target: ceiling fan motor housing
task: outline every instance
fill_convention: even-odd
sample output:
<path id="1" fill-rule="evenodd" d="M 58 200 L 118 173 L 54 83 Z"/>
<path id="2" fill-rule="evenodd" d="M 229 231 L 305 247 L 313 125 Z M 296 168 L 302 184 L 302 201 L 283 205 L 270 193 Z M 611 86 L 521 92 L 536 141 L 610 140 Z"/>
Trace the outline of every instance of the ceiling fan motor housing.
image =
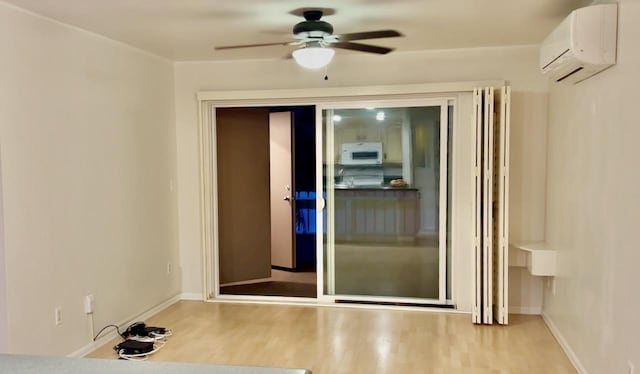
<path id="1" fill-rule="evenodd" d="M 303 21 L 297 24 L 293 28 L 293 33 L 295 37 L 299 39 L 312 38 L 321 38 L 325 36 L 333 34 L 333 29 L 332 25 L 324 21 L 318 20 L 313 20 L 311 21 Z"/>

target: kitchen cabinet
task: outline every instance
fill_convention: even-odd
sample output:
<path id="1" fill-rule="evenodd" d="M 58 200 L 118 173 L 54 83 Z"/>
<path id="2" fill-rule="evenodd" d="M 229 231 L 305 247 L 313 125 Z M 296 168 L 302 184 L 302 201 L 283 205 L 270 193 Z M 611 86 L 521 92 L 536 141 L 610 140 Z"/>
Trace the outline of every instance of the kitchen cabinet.
<path id="1" fill-rule="evenodd" d="M 385 154 L 385 162 L 390 162 L 401 163 L 403 158 L 402 145 L 402 125 L 392 125 L 385 127 L 385 137 L 383 143 L 383 151 Z"/>
<path id="2" fill-rule="evenodd" d="M 419 214 L 419 197 L 417 189 L 409 188 L 347 188 L 335 190 L 335 240 L 341 242 L 413 242 L 416 238 L 420 221 Z"/>
<path id="3" fill-rule="evenodd" d="M 340 132 L 341 141 L 346 143 L 353 142 L 382 142 L 384 137 L 384 132 L 381 126 L 362 125 L 358 126 L 352 126 L 336 129 L 336 138 Z"/>
<path id="4" fill-rule="evenodd" d="M 383 145 L 383 152 L 385 155 L 384 162 L 394 162 L 398 163 L 402 162 L 402 125 L 380 125 L 358 124 L 356 125 L 348 125 L 336 127 L 334 133 L 334 140 L 335 162 L 340 162 L 340 157 L 341 147 L 343 143 L 374 142 L 381 142 Z"/>
<path id="5" fill-rule="evenodd" d="M 359 134 L 359 128 L 347 127 L 349 128 L 344 128 L 336 129 L 335 134 L 335 141 L 336 145 L 340 145 L 343 143 L 356 142 L 363 141 L 358 139 L 361 138 Z"/>

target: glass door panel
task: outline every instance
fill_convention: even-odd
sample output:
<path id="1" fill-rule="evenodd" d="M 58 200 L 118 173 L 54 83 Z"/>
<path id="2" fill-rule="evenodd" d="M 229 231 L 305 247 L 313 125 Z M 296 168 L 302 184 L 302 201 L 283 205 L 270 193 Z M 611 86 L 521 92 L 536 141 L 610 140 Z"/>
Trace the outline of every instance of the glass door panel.
<path id="1" fill-rule="evenodd" d="M 350 104 L 350 107 L 328 105 L 321 109 L 323 129 L 323 192 L 327 199 L 324 240 L 324 294 L 337 298 L 358 300 L 417 299 L 445 303 L 447 296 L 447 174 L 448 120 L 449 112 L 446 100 L 432 100 L 421 105 L 403 105 L 369 107 Z"/>

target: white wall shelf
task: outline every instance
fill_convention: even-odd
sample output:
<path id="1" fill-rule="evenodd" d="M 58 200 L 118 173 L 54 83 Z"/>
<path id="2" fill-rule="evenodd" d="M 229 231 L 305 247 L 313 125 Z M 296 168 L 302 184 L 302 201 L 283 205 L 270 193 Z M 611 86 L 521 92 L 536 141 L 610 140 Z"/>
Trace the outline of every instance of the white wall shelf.
<path id="1" fill-rule="evenodd" d="M 548 247 L 545 242 L 520 242 L 518 243 L 510 243 L 510 261 L 509 265 L 513 267 L 526 267 L 531 274 L 535 276 L 556 276 L 556 251 Z"/>

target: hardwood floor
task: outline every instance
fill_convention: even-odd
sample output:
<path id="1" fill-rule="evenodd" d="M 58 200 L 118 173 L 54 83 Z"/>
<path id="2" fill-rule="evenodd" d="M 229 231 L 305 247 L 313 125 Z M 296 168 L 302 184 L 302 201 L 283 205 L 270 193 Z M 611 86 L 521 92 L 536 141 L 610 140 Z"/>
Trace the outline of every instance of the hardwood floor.
<path id="1" fill-rule="evenodd" d="M 150 325 L 168 327 L 173 330 L 173 335 L 163 349 L 149 359 L 156 361 L 164 361 L 303 368 L 311 369 L 314 374 L 356 373 L 575 373 L 574 368 L 539 316 L 511 315 L 509 326 L 479 326 L 471 324 L 469 315 L 418 311 L 375 310 L 333 307 L 216 303 L 180 301 L 145 322 Z M 98 358 L 116 358 L 112 348 L 119 340 L 114 341 L 89 355 Z"/>

